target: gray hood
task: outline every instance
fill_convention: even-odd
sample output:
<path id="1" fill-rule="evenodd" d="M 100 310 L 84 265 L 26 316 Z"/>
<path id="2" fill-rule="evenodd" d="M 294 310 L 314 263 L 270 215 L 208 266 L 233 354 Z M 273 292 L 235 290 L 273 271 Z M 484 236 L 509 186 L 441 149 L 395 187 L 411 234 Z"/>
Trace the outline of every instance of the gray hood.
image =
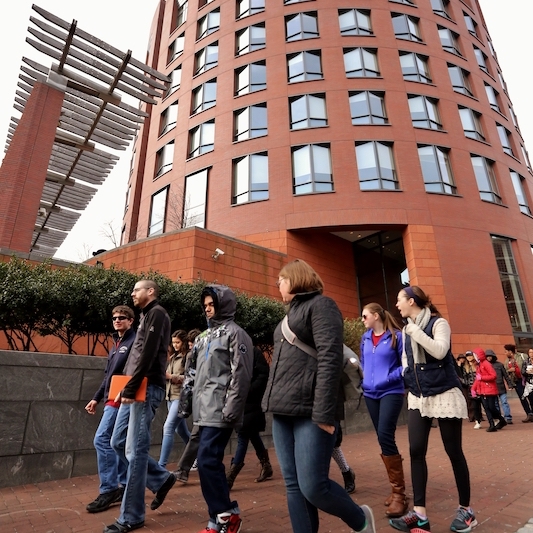
<path id="1" fill-rule="evenodd" d="M 234 320 L 237 302 L 234 292 L 228 287 L 224 285 L 213 284 L 205 287 L 201 294 L 201 304 L 203 308 L 204 297 L 208 295 L 213 298 L 215 309 L 215 314 L 213 318 L 208 320 L 208 325 L 210 328 L 215 327 Z"/>

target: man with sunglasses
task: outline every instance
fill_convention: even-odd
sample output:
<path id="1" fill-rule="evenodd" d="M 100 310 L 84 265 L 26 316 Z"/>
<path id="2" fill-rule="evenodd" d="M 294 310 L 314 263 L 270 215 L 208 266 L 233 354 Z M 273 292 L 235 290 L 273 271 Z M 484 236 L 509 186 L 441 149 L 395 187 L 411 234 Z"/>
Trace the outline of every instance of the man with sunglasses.
<path id="1" fill-rule="evenodd" d="M 98 473 L 100 478 L 99 495 L 95 500 L 88 504 L 86 508 L 89 513 L 97 513 L 107 510 L 112 504 L 121 502 L 126 482 L 127 464 L 119 460 L 118 456 L 111 446 L 110 441 L 120 404 L 115 402 L 115 398 L 108 397 L 112 375 L 122 374 L 128 356 L 135 337 L 135 332 L 132 328 L 135 314 L 130 307 L 122 305 L 114 308 L 112 312 L 113 334 L 113 343 L 109 352 L 104 378 L 98 390 L 91 401 L 85 406 L 85 410 L 92 415 L 96 415 L 96 406 L 102 399 L 104 403 L 104 410 L 94 438 L 94 444 L 97 454 Z"/>

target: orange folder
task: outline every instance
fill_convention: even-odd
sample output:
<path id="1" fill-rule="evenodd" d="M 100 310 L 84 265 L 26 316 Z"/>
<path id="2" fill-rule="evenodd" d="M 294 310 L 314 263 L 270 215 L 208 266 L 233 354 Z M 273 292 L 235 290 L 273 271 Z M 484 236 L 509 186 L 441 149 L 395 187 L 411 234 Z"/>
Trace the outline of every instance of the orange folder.
<path id="1" fill-rule="evenodd" d="M 119 395 L 131 378 L 131 376 L 121 375 L 113 375 L 111 378 L 111 382 L 110 386 L 108 399 L 114 401 L 117 396 Z M 144 402 L 146 398 L 147 387 L 148 381 L 146 377 L 143 379 L 139 388 L 136 392 L 135 401 Z"/>

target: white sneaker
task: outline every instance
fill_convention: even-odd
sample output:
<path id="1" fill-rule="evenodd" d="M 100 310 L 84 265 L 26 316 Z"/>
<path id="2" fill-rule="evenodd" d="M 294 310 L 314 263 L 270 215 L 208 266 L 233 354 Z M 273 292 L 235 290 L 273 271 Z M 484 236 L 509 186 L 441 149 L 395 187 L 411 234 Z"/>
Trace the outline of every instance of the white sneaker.
<path id="1" fill-rule="evenodd" d="M 359 533 L 376 533 L 376 528 L 373 513 L 370 507 L 366 505 L 362 505 L 360 506 L 363 511 L 365 515 L 366 520 L 366 524 L 365 528 Z"/>
<path id="2" fill-rule="evenodd" d="M 198 469 L 198 464 L 197 459 L 195 459 L 192 466 L 190 470 L 193 471 L 197 471 Z"/>
<path id="3" fill-rule="evenodd" d="M 474 428 L 475 429 L 480 429 L 481 427 L 481 426 L 480 422 L 476 422 Z"/>

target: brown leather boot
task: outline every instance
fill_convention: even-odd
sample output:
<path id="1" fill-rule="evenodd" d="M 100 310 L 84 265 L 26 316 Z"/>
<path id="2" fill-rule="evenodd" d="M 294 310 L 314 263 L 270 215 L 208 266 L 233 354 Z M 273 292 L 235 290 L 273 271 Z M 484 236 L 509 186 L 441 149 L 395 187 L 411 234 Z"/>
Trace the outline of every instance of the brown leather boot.
<path id="1" fill-rule="evenodd" d="M 228 474 L 226 477 L 229 489 L 231 490 L 235 480 L 238 475 L 244 466 L 244 463 L 237 464 L 233 463 L 232 463 Z"/>
<path id="2" fill-rule="evenodd" d="M 401 454 L 390 456 L 381 455 L 383 461 L 387 470 L 389 480 L 392 490 L 391 496 L 387 499 L 389 503 L 385 514 L 389 517 L 400 517 L 404 515 L 408 508 L 407 499 L 405 493 L 405 484 Z"/>
<path id="3" fill-rule="evenodd" d="M 255 479 L 255 482 L 262 482 L 272 477 L 273 471 L 271 464 L 269 460 L 269 455 L 267 449 L 263 453 L 257 454 L 259 461 L 260 459 L 261 467 L 259 477 Z"/>

